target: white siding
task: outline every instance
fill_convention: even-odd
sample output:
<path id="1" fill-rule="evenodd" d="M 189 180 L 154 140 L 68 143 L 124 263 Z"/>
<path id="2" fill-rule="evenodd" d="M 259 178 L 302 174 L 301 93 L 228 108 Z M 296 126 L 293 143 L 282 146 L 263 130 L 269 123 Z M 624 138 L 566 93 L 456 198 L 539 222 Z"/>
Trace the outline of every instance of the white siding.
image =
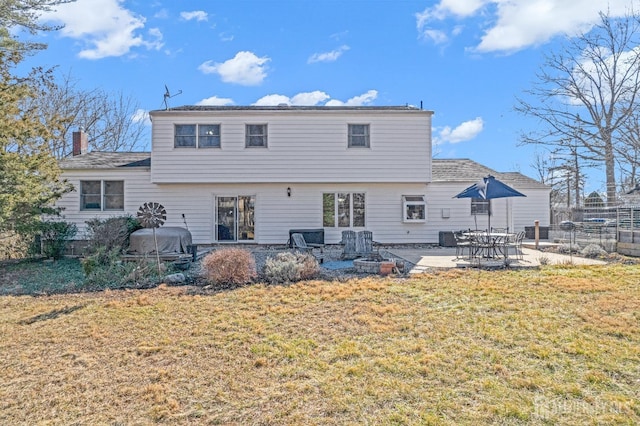
<path id="1" fill-rule="evenodd" d="M 432 183 L 428 185 L 428 198 L 427 203 L 430 220 L 430 231 L 427 237 L 430 241 L 438 241 L 438 231 L 449 231 L 467 229 L 487 229 L 489 221 L 487 215 L 479 215 L 475 217 L 471 213 L 471 198 L 452 198 L 473 183 L 457 183 Z M 524 231 L 525 226 L 533 226 L 535 220 L 540 220 L 540 226 L 550 226 L 549 189 L 516 188 L 527 196 L 521 197 L 504 198 L 491 200 L 491 227 L 507 227 L 513 232 Z M 449 209 L 449 218 L 443 218 L 443 209 Z"/>
<path id="2" fill-rule="evenodd" d="M 74 191 L 62 197 L 58 205 L 64 208 L 64 219 L 76 223 L 80 229 L 78 237 L 82 239 L 86 221 L 96 217 L 105 218 L 127 214 L 135 216 L 143 202 L 159 202 L 167 209 L 167 226 L 184 226 L 183 213 L 195 244 L 214 244 L 214 200 L 216 196 L 252 195 L 256 197 L 255 216 L 256 244 L 283 244 L 287 242 L 289 228 L 322 228 L 322 193 L 359 192 L 365 193 L 366 205 L 366 225 L 363 229 L 372 230 L 375 241 L 383 243 L 438 243 L 439 231 L 476 228 L 476 223 L 470 212 L 470 199 L 457 199 L 452 197 L 469 185 L 460 183 L 404 184 L 385 183 L 351 184 L 310 183 L 286 184 L 273 183 L 257 184 L 151 184 L 149 170 L 142 168 L 68 170 L 63 175 L 78 189 L 80 180 L 125 180 L 125 210 L 121 212 L 79 211 L 80 194 Z M 491 226 L 508 227 L 512 230 L 519 231 L 539 220 L 541 226 L 549 226 L 548 190 L 516 188 L 522 190 L 528 197 L 492 200 Z M 427 206 L 427 220 L 423 223 L 405 223 L 402 219 L 402 195 L 425 195 Z M 326 243 L 339 243 L 344 228 L 326 227 L 325 232 Z M 477 224 L 478 229 L 487 229 L 487 215 L 478 215 Z M 449 218 L 443 218 L 443 209 L 449 209 Z M 291 197 L 287 196 L 287 187 L 291 187 Z"/>
<path id="3" fill-rule="evenodd" d="M 256 110 L 186 111 L 156 111 L 153 115 L 152 168 L 151 181 L 155 183 L 250 183 L 254 182 L 305 183 L 339 182 L 344 183 L 371 182 L 429 182 L 431 174 L 431 111 L 408 110 L 355 110 L 351 111 L 285 110 L 272 111 Z M 174 148 L 174 124 L 221 124 L 221 148 L 198 149 L 194 148 Z M 245 124 L 268 124 L 268 148 L 245 148 Z M 370 124 L 370 148 L 347 148 L 347 129 L 350 124 Z"/>
<path id="4" fill-rule="evenodd" d="M 276 184 L 171 184 L 157 185 L 149 182 L 149 171 L 144 169 L 68 170 L 63 175 L 78 189 L 80 180 L 125 180 L 125 210 L 121 212 L 79 211 L 80 194 L 74 191 L 63 196 L 57 205 L 63 208 L 63 219 L 77 224 L 80 231 L 77 238 L 83 238 L 87 220 L 95 218 L 106 218 L 128 214 L 135 216 L 140 206 L 145 202 L 160 202 L 167 210 L 166 226 L 184 226 L 182 214 L 186 217 L 187 225 L 192 234 L 194 243 L 203 244 L 214 243 L 214 200 L 216 196 L 256 195 L 255 219 L 256 235 L 255 244 L 283 244 L 287 242 L 289 228 L 322 228 L 322 194 L 326 192 L 364 192 L 366 196 L 366 227 L 361 229 L 373 230 L 376 241 L 389 243 L 414 242 L 425 242 L 427 227 L 425 223 L 407 224 L 402 222 L 401 196 L 408 194 L 423 194 L 425 186 L 413 184 L 406 185 L 384 184 L 359 185 L 355 184 L 298 184 L 294 185 Z M 348 228 L 325 228 L 326 242 L 337 243 L 341 240 L 341 231 Z M 287 196 L 287 186 L 293 191 L 291 197 Z"/>

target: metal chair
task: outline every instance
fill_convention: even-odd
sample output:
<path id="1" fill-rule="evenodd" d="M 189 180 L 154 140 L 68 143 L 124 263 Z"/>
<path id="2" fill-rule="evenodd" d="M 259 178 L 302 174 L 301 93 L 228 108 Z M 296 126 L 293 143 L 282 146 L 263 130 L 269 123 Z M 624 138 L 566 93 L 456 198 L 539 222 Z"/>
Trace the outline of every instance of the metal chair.
<path id="1" fill-rule="evenodd" d="M 453 231 L 454 238 L 456 243 L 456 258 L 459 258 L 464 255 L 464 250 L 466 249 L 468 254 L 468 258 L 472 257 L 473 242 L 471 238 L 467 236 L 461 231 Z"/>
<path id="2" fill-rule="evenodd" d="M 518 232 L 520 233 L 509 235 L 504 245 L 505 253 L 507 256 L 509 248 L 513 248 L 516 259 L 523 260 L 522 244 L 526 234 L 525 231 Z"/>

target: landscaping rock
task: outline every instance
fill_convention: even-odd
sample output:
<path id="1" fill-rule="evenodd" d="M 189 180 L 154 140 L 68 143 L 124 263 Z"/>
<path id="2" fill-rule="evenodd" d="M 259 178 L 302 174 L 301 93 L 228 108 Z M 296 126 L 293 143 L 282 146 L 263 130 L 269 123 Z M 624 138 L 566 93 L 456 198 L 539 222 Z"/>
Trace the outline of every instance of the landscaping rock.
<path id="1" fill-rule="evenodd" d="M 186 277 L 184 274 L 180 273 L 177 273 L 168 275 L 164 278 L 164 282 L 171 285 L 184 284 L 186 281 Z"/>

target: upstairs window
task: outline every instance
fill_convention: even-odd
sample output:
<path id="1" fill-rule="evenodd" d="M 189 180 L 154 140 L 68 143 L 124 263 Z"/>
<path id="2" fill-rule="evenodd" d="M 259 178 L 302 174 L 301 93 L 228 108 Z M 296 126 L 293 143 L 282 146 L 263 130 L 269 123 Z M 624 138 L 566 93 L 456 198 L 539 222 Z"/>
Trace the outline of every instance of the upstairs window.
<path id="1" fill-rule="evenodd" d="M 426 204 L 425 197 L 421 195 L 412 196 L 408 195 L 402 197 L 403 199 L 403 222 L 426 222 Z"/>
<path id="2" fill-rule="evenodd" d="M 174 147 L 189 147 L 196 148 L 196 143 L 197 135 L 196 131 L 197 125 L 175 125 L 175 136 Z"/>
<path id="3" fill-rule="evenodd" d="M 471 215 L 488 215 L 490 211 L 490 201 L 482 198 L 471 198 Z"/>
<path id="4" fill-rule="evenodd" d="M 80 181 L 80 210 L 111 211 L 120 211 L 124 210 L 124 181 L 103 181 L 98 180 L 94 181 Z"/>
<path id="5" fill-rule="evenodd" d="M 217 125 L 198 125 L 198 148 L 208 148 L 215 147 L 219 148 L 221 146 L 220 125 L 216 124 Z"/>
<path id="6" fill-rule="evenodd" d="M 267 124 L 246 124 L 246 147 L 267 147 Z"/>
<path id="7" fill-rule="evenodd" d="M 367 148 L 370 146 L 369 128 L 369 124 L 348 124 L 348 147 L 350 148 L 354 147 L 356 148 L 360 147 Z"/>
<path id="8" fill-rule="evenodd" d="M 175 126 L 175 132 L 174 147 L 179 148 L 187 147 L 188 148 L 204 148 L 221 147 L 220 124 L 208 124 L 204 125 L 200 124 L 180 124 Z"/>

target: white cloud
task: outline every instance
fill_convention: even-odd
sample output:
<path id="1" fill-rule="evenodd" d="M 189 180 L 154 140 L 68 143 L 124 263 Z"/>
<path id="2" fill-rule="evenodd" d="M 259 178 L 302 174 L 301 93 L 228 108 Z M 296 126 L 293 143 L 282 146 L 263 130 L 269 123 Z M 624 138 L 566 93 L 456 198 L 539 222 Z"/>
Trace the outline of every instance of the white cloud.
<path id="1" fill-rule="evenodd" d="M 423 30 L 422 37 L 431 40 L 435 44 L 442 44 L 446 43 L 449 39 L 448 35 L 444 31 L 429 29 Z"/>
<path id="2" fill-rule="evenodd" d="M 76 2 L 58 5 L 55 11 L 45 13 L 40 17 L 43 21 L 63 24 L 65 26 L 59 31 L 60 35 L 81 41 L 86 47 L 78 53 L 79 57 L 87 59 L 99 59 L 114 56 L 121 56 L 130 52 L 132 48 L 141 47 L 158 50 L 162 47 L 162 35 L 158 29 L 153 29 L 150 33 L 151 39 L 145 39 L 139 32 L 145 27 L 145 18 L 134 13 L 123 6 L 123 0 L 77 0 Z"/>
<path id="3" fill-rule="evenodd" d="M 453 129 L 447 125 L 439 131 L 439 135 L 433 139 L 434 144 L 437 145 L 444 143 L 451 143 L 453 144 L 474 139 L 483 129 L 484 124 L 481 117 L 478 117 L 473 120 L 467 121 L 462 123 Z"/>
<path id="4" fill-rule="evenodd" d="M 252 105 L 259 106 L 275 106 L 283 104 L 291 105 L 290 99 L 288 96 L 276 94 L 270 94 L 272 95 L 267 95 L 259 99 Z"/>
<path id="5" fill-rule="evenodd" d="M 213 97 L 206 98 L 196 103 L 196 105 L 207 106 L 222 106 L 233 105 L 234 103 L 233 99 L 227 98 L 220 98 L 216 96 L 211 96 Z"/>
<path id="6" fill-rule="evenodd" d="M 300 93 L 294 96 L 291 100 L 292 105 L 310 105 L 314 106 L 319 104 L 325 101 L 331 97 L 324 92 L 320 91 L 314 91 L 312 92 L 306 92 Z"/>
<path id="7" fill-rule="evenodd" d="M 197 68 L 205 74 L 218 74 L 221 78 L 223 82 L 232 83 L 247 86 L 253 86 L 261 84 L 266 77 L 266 63 L 271 59 L 267 57 L 257 57 L 254 53 L 246 51 L 241 51 L 236 54 L 234 58 L 228 60 L 222 63 L 213 63 L 213 61 L 206 61 Z"/>
<path id="8" fill-rule="evenodd" d="M 146 125 L 151 125 L 151 121 L 149 117 L 148 111 L 147 111 L 143 109 L 137 109 L 131 118 L 132 122 L 137 123 L 143 122 Z"/>
<path id="9" fill-rule="evenodd" d="M 181 18 L 188 21 L 190 20 L 194 20 L 194 19 L 199 22 L 208 20 L 208 15 L 206 12 L 202 11 L 192 11 L 190 12 L 181 12 L 180 14 Z"/>
<path id="10" fill-rule="evenodd" d="M 329 101 L 324 105 L 328 106 L 361 106 L 369 104 L 374 101 L 377 97 L 378 93 L 376 90 L 371 90 L 361 95 L 359 95 L 349 99 L 345 102 L 333 99 Z"/>
<path id="11" fill-rule="evenodd" d="M 330 96 L 324 92 L 320 91 L 314 91 L 312 92 L 303 92 L 295 95 L 291 98 L 285 95 L 273 94 L 265 96 L 256 101 L 253 105 L 260 106 L 275 106 L 283 104 L 298 106 L 315 106 L 320 104 L 330 98 Z"/>
<path id="12" fill-rule="evenodd" d="M 625 15 L 633 4 L 635 0 L 610 0 L 604 3 L 591 0 L 509 0 L 442 0 L 437 4 L 416 15 L 417 28 L 421 37 L 440 43 L 449 35 L 442 29 L 433 29 L 436 24 L 445 25 L 449 18 L 460 20 L 476 16 L 485 21 L 483 27 L 487 28 L 475 50 L 482 52 L 513 52 L 528 47 L 545 43 L 556 35 L 565 34 L 573 35 L 591 28 L 599 19 L 598 13 L 605 8 L 612 17 Z M 460 26 L 451 29 L 451 36 L 460 32 Z"/>
<path id="13" fill-rule="evenodd" d="M 337 60 L 342 54 L 350 49 L 348 45 L 343 45 L 338 48 L 330 52 L 318 53 L 313 54 L 308 60 L 307 63 L 326 62 L 333 62 Z"/>

